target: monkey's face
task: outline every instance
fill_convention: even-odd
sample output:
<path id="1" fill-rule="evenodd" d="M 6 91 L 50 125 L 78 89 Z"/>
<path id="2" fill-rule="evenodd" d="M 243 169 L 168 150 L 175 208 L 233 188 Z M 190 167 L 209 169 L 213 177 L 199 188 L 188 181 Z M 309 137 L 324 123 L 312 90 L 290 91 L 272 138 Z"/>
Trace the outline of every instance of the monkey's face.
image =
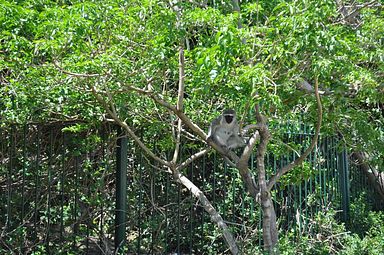
<path id="1" fill-rule="evenodd" d="M 225 122 L 228 124 L 232 123 L 234 117 L 235 116 L 231 114 L 228 114 L 224 115 Z"/>

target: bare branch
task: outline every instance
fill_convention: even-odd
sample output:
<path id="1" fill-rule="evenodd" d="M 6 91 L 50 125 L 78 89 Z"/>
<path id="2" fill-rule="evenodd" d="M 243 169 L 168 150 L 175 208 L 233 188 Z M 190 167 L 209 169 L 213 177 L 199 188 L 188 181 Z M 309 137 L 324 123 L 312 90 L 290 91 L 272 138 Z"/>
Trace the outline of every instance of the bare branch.
<path id="1" fill-rule="evenodd" d="M 211 217 L 211 220 L 216 223 L 223 233 L 224 239 L 227 243 L 232 254 L 239 254 L 240 252 L 237 246 L 234 238 L 227 225 L 221 216 L 215 209 L 201 190 L 196 186 L 186 177 L 177 171 L 174 175 L 174 177 L 177 181 L 181 183 L 190 190 L 193 195 L 197 198 L 204 209 Z"/>
<path id="2" fill-rule="evenodd" d="M 249 140 L 243 151 L 243 152 L 238 163 L 238 167 L 241 168 L 247 168 L 249 159 L 256 144 L 256 143 L 260 138 L 260 136 L 258 132 L 256 131 Z"/>
<path id="3" fill-rule="evenodd" d="M 311 94 L 315 93 L 315 89 L 313 87 L 307 80 L 303 79 L 297 84 L 298 89 L 299 89 L 305 92 L 306 93 Z M 332 93 L 329 91 L 319 91 L 317 92 L 321 95 L 328 95 Z"/>
<path id="4" fill-rule="evenodd" d="M 110 93 L 108 88 L 106 88 L 106 93 L 108 97 L 109 101 L 109 105 L 111 110 L 115 116 L 118 116 L 114 103 L 113 97 L 112 97 L 111 93 Z"/>
<path id="5" fill-rule="evenodd" d="M 203 130 L 200 127 L 193 123 L 191 119 L 186 116 L 184 112 L 178 110 L 167 102 L 161 99 L 156 95 L 154 94 L 150 94 L 150 97 L 153 98 L 154 101 L 167 108 L 173 112 L 182 120 L 184 124 L 198 135 L 201 139 L 206 140 L 207 136 Z"/>
<path id="6" fill-rule="evenodd" d="M 238 169 L 243 181 L 245 184 L 250 195 L 255 199 L 258 197 L 259 193 L 259 188 L 255 181 L 255 179 L 252 174 L 249 168 L 248 167 L 248 163 L 249 159 L 254 147 L 255 147 L 256 143 L 259 139 L 259 133 L 260 132 L 256 131 L 249 140 L 247 146 L 245 147 L 243 152 L 241 158 L 234 162 L 237 162 L 236 168 Z M 254 129 L 258 129 L 259 131 L 262 127 L 259 122 L 258 124 L 254 124 L 248 125 L 242 130 L 242 135 L 246 134 L 249 130 Z M 238 156 L 234 157 L 236 159 L 237 157 Z"/>
<path id="7" fill-rule="evenodd" d="M 256 105 L 255 108 L 256 115 L 256 119 L 261 128 L 258 129 L 260 137 L 260 142 L 257 148 L 257 154 L 256 152 L 257 161 L 257 165 L 259 173 L 259 185 L 260 187 L 264 186 L 266 187 L 264 159 L 267 147 L 267 145 L 271 136 L 266 122 L 266 118 L 261 114 L 259 109 L 259 105 Z"/>
<path id="8" fill-rule="evenodd" d="M 242 24 L 241 14 L 239 2 L 238 0 L 232 0 L 232 7 L 234 12 L 238 13 L 239 16 L 238 21 L 237 27 L 240 29 L 243 27 Z M 245 41 L 242 42 L 245 43 Z"/>
<path id="9" fill-rule="evenodd" d="M 245 126 L 241 132 L 241 135 L 244 136 L 249 132 L 247 131 L 254 129 L 258 129 L 256 130 L 260 129 L 260 125 L 258 124 L 250 124 L 246 126 Z"/>
<path id="10" fill-rule="evenodd" d="M 181 112 L 183 112 L 184 87 L 184 80 L 185 76 L 184 65 L 185 59 L 184 52 L 184 48 L 182 44 L 182 42 L 179 49 L 179 84 L 178 93 L 177 104 L 176 109 Z M 180 143 L 182 128 L 182 121 L 179 117 L 178 120 L 178 124 L 177 128 L 176 141 L 174 153 L 172 161 L 173 165 L 177 163 L 177 161 L 180 149 Z"/>
<path id="11" fill-rule="evenodd" d="M 275 175 L 271 177 L 268 183 L 268 190 L 270 191 L 272 188 L 281 177 L 282 176 L 289 171 L 295 167 L 301 164 L 309 154 L 314 148 L 316 146 L 320 132 L 321 125 L 322 119 L 322 106 L 318 89 L 318 80 L 316 77 L 315 84 L 315 94 L 317 103 L 318 115 L 316 128 L 315 133 L 310 145 L 304 152 L 301 156 L 292 162 L 280 169 Z"/>
<path id="12" fill-rule="evenodd" d="M 141 89 L 133 86 L 127 85 L 124 86 L 126 90 L 122 90 L 118 92 L 122 93 L 121 92 L 133 91 L 141 95 L 143 95 L 147 96 L 151 98 L 157 103 L 162 106 L 168 109 L 172 112 L 176 114 L 176 116 L 180 118 L 186 126 L 197 134 L 201 139 L 206 140 L 207 136 L 203 130 L 198 126 L 191 121 L 191 119 L 186 116 L 184 112 L 179 110 L 168 102 L 163 99 L 158 95 L 154 92 L 150 90 Z"/>
<path id="13" fill-rule="evenodd" d="M 194 161 L 203 156 L 207 154 L 211 149 L 212 148 L 208 147 L 201 151 L 196 153 L 191 156 L 186 160 L 182 163 L 176 167 L 176 171 L 179 171 L 187 166 Z"/>
<path id="14" fill-rule="evenodd" d="M 110 108 L 110 106 L 98 92 L 94 86 L 91 86 L 92 92 L 96 99 L 105 109 L 108 113 L 118 125 L 120 125 L 139 146 L 146 153 L 155 160 L 162 164 L 162 165 L 169 166 L 171 165 L 171 163 L 158 157 L 147 147 L 145 145 L 140 139 L 130 128 L 124 121 L 120 120 L 120 119 Z"/>
<path id="15" fill-rule="evenodd" d="M 378 194 L 382 201 L 384 201 L 384 173 L 381 173 L 376 170 L 369 165 L 363 152 L 353 152 L 351 156 L 355 161 L 355 164 L 359 165 L 361 170 L 367 178 L 369 182 L 373 187 L 377 194 Z"/>
<path id="16" fill-rule="evenodd" d="M 259 192 L 259 188 L 255 181 L 255 180 L 249 168 L 248 169 L 248 164 L 249 158 L 257 141 L 259 136 L 257 132 L 255 132 L 249 141 L 243 152 L 243 153 L 236 166 L 242 178 L 242 179 L 246 186 L 248 191 L 255 200 L 258 196 Z"/>
<path id="17" fill-rule="evenodd" d="M 289 144 L 285 143 L 280 139 L 271 139 L 279 143 L 287 148 L 291 151 L 295 153 L 298 157 L 300 157 L 300 153 L 291 146 Z"/>
<path id="18" fill-rule="evenodd" d="M 267 124 L 266 118 L 262 115 L 259 109 L 259 105 L 255 105 L 256 120 L 260 126 L 259 130 L 260 138 L 260 142 L 258 146 L 256 155 L 257 159 L 258 179 L 260 191 L 260 202 L 263 213 L 263 230 L 264 250 L 271 251 L 276 244 L 278 240 L 278 233 L 276 223 L 276 213 L 275 213 L 271 195 L 267 188 L 266 176 L 265 161 L 265 156 L 267 148 L 268 143 L 271 137 Z"/>
<path id="19" fill-rule="evenodd" d="M 183 112 L 184 87 L 184 51 L 183 42 L 182 44 L 183 39 L 180 40 L 179 51 L 179 75 L 178 94 L 176 108 L 178 111 Z M 175 138 L 175 146 L 174 153 L 172 161 L 173 164 L 176 165 L 180 150 L 180 145 L 182 126 L 182 121 L 179 117 L 177 123 L 177 132 Z M 170 3 L 174 4 L 173 9 L 175 10 L 177 19 L 176 24 L 176 29 L 180 29 L 181 20 L 181 16 L 182 12 L 181 7 L 177 5 L 178 1 L 173 2 L 175 3 Z"/>
<path id="20" fill-rule="evenodd" d="M 60 70 L 60 72 L 61 72 L 68 75 L 78 77 L 86 77 L 84 78 L 98 77 L 107 75 L 110 73 L 102 74 L 90 74 L 80 73 L 76 73 L 65 70 L 61 67 L 59 65 L 56 61 L 53 61 L 54 66 Z"/>
<path id="21" fill-rule="evenodd" d="M 339 8 L 339 13 L 341 14 L 343 23 L 354 25 L 359 23 L 357 17 L 360 13 L 360 10 L 367 7 L 369 8 L 374 7 L 381 7 L 381 4 L 376 0 L 371 1 L 360 5 L 355 4 L 354 2 L 351 6 L 347 6 L 343 4 L 341 0 L 336 0 L 336 2 Z"/>

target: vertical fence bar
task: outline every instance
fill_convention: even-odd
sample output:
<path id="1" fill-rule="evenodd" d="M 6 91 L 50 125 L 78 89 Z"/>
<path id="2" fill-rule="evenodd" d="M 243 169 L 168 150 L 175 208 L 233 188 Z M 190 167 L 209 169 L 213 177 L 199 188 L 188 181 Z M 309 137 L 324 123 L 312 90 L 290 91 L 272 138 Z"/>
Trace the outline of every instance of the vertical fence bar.
<path id="1" fill-rule="evenodd" d="M 77 237 L 79 233 L 78 211 L 79 199 L 79 182 L 80 178 L 79 175 L 79 171 L 80 155 L 76 155 L 75 158 L 75 170 L 74 183 L 75 187 L 74 192 L 74 196 L 73 215 L 74 220 L 73 231 L 74 235 L 73 236 L 73 249 L 76 250 Z"/>
<path id="2" fill-rule="evenodd" d="M 347 222 L 349 218 L 350 193 L 349 192 L 349 174 L 347 152 L 345 148 L 344 148 L 342 152 L 339 155 L 339 169 L 341 197 L 341 202 L 343 213 L 342 217 L 344 222 Z"/>
<path id="3" fill-rule="evenodd" d="M 38 235 L 37 236 L 38 230 L 38 221 L 39 217 L 38 212 L 39 205 L 40 187 L 40 157 L 41 157 L 40 153 L 41 147 L 40 148 L 41 138 L 41 129 L 39 125 L 38 125 L 36 129 L 37 134 L 35 143 L 37 144 L 36 147 L 35 169 L 36 172 L 35 177 L 35 185 L 34 212 L 34 218 L 33 229 L 34 227 L 33 235 L 33 239 L 37 239 Z"/>
<path id="4" fill-rule="evenodd" d="M 47 198 L 47 212 L 46 210 L 47 217 L 46 238 L 46 250 L 49 255 L 50 253 L 50 243 L 51 235 L 50 237 L 51 227 L 51 208 L 52 188 L 52 175 L 53 155 L 53 128 L 51 128 L 49 132 L 49 143 L 48 150 L 47 154 L 48 156 L 47 183 L 47 193 L 48 191 Z"/>
<path id="5" fill-rule="evenodd" d="M 222 185 L 221 189 L 223 192 L 223 199 L 224 203 L 222 203 L 221 210 L 222 210 L 222 214 L 223 218 L 227 218 L 227 205 L 226 201 L 227 195 L 227 183 L 226 178 L 227 180 L 228 171 L 227 162 L 223 161 L 224 175 L 222 179 L 221 185 Z"/>
<path id="6" fill-rule="evenodd" d="M 180 238 L 181 234 L 181 206 L 177 206 L 177 228 L 176 232 L 177 238 L 176 237 L 177 241 L 176 239 L 177 245 L 177 254 L 181 253 L 180 252 L 180 248 L 181 242 Z M 177 190 L 177 204 L 180 205 L 181 203 L 181 184 L 179 183 L 176 184 Z"/>
<path id="7" fill-rule="evenodd" d="M 212 173 L 213 177 L 212 196 L 212 202 L 215 207 L 216 205 L 216 195 L 215 190 L 216 192 L 216 181 L 217 165 L 217 155 L 216 153 L 214 154 L 213 163 L 214 161 L 213 166 L 213 171 Z"/>
<path id="8" fill-rule="evenodd" d="M 103 191 L 102 191 L 105 187 L 105 174 L 102 174 L 100 181 L 100 186 L 98 189 L 98 193 L 102 202 L 102 203 L 99 204 L 100 208 L 99 218 L 100 216 L 99 227 L 100 234 L 99 241 L 99 246 L 102 247 L 99 252 L 100 255 L 104 253 L 103 249 L 104 245 L 104 237 L 105 233 L 104 226 L 105 205 L 104 204 L 106 200 L 105 199 L 105 195 Z M 107 135 L 108 133 L 107 127 L 109 127 L 109 126 L 105 126 L 103 125 L 101 132 L 102 148 L 101 146 L 102 154 L 102 158 L 100 163 L 99 161 L 99 165 L 104 173 L 108 172 L 109 166 L 109 164 L 107 164 L 107 158 L 109 158 L 107 155 L 107 147 L 106 145 L 110 137 Z"/>
<path id="9" fill-rule="evenodd" d="M 142 234 L 142 227 L 143 226 L 142 221 L 142 220 L 146 220 L 141 217 L 142 216 L 143 196 L 143 190 L 141 185 L 139 185 L 137 190 L 138 194 L 137 206 L 138 210 L 137 221 L 138 234 L 137 249 L 137 254 L 141 254 Z M 141 184 L 143 183 L 143 157 L 143 152 L 140 151 L 139 162 L 137 168 L 139 172 L 138 176 L 139 180 L 138 182 Z"/>
<path id="10" fill-rule="evenodd" d="M 166 196 L 165 200 L 165 204 L 167 205 L 165 209 L 165 218 L 166 222 L 165 235 L 166 246 L 165 251 L 168 252 L 169 252 L 170 242 L 169 232 L 170 228 L 169 227 L 170 223 L 170 219 L 169 214 L 170 214 L 169 209 L 170 211 L 168 204 L 169 206 L 169 200 L 170 200 L 169 196 L 170 190 L 170 177 L 168 174 L 166 177 L 166 181 L 165 196 Z"/>
<path id="11" fill-rule="evenodd" d="M 27 160 L 26 153 L 26 144 L 27 130 L 27 126 L 25 123 L 23 126 L 23 136 L 22 155 L 22 183 L 21 194 L 22 198 L 21 205 L 21 216 L 20 220 L 23 227 L 26 220 L 25 219 L 25 205 L 26 201 L 25 197 L 26 195 L 25 190 L 26 184 L 27 186 L 26 179 L 26 164 Z M 20 245 L 20 250 L 23 254 L 24 253 L 26 234 L 27 233 L 23 232 L 23 238 L 21 238 Z"/>
<path id="12" fill-rule="evenodd" d="M 15 148 L 15 127 L 13 124 L 10 131 L 10 144 L 8 152 L 9 158 L 9 162 L 7 176 L 7 214 L 6 212 L 7 217 L 5 227 L 6 230 L 9 230 L 11 228 L 12 218 L 12 214 L 11 216 L 12 210 L 11 211 L 12 201 L 12 194 L 13 180 L 12 176 L 13 168 L 13 163 Z"/>
<path id="13" fill-rule="evenodd" d="M 127 142 L 127 137 L 120 137 L 117 141 L 116 164 L 116 204 L 115 227 L 115 246 L 116 254 L 123 253 L 125 243 L 126 235 L 126 221 L 127 189 Z"/>
<path id="14" fill-rule="evenodd" d="M 190 231 L 189 242 L 189 254 L 192 254 L 193 246 L 193 234 L 194 224 L 193 220 L 194 200 L 193 202 L 194 198 L 192 193 L 190 190 L 190 216 L 189 214 L 190 220 L 190 226 L 189 233 Z M 191 182 L 194 182 L 194 173 L 193 169 L 194 167 L 194 163 L 192 162 L 190 166 L 191 173 L 191 177 L 190 178 Z"/>
<path id="15" fill-rule="evenodd" d="M 204 239 L 204 234 L 205 216 L 205 210 L 202 210 L 201 217 L 201 232 L 200 234 L 201 236 L 199 244 L 199 247 L 203 247 Z M 201 187 L 202 185 L 202 190 L 206 190 L 205 180 L 206 176 L 205 171 L 206 173 L 206 166 L 207 162 L 206 157 L 208 156 L 204 155 L 202 161 L 202 174 L 201 179 L 202 177 L 202 182 Z"/>
<path id="16" fill-rule="evenodd" d="M 91 171 L 96 170 L 92 167 L 91 169 L 90 166 L 91 164 L 93 167 L 93 161 L 90 156 L 90 152 L 88 150 L 87 155 L 87 161 L 88 161 L 86 170 L 85 175 L 85 182 L 84 182 L 86 185 L 87 186 L 86 191 L 87 198 L 91 200 L 91 186 L 93 185 L 90 180 L 91 180 Z M 89 254 L 90 242 L 89 243 L 90 237 L 90 233 L 91 219 L 89 216 L 86 220 L 86 254 Z"/>
<path id="17" fill-rule="evenodd" d="M 66 149 L 66 137 L 64 132 L 63 131 L 61 135 L 62 141 L 61 162 L 62 166 L 61 169 L 60 188 L 60 243 L 63 243 L 64 241 L 64 195 L 65 189 L 64 191 L 65 179 L 65 175 L 66 163 L 65 159 Z"/>
<path id="18" fill-rule="evenodd" d="M 155 227 L 156 221 L 156 217 L 155 204 L 158 202 L 156 201 L 155 203 L 156 198 L 156 188 L 157 184 L 155 167 L 151 167 L 151 196 L 153 200 L 153 206 L 151 206 L 151 241 L 150 254 L 154 254 L 155 247 L 155 242 L 159 241 L 155 239 L 156 231 Z M 154 148 L 156 148 L 156 144 L 154 142 Z M 156 162 L 154 162 L 154 165 L 156 165 Z"/>
<path id="19" fill-rule="evenodd" d="M 27 184 L 26 181 L 26 177 L 27 159 L 26 153 L 27 133 L 27 124 L 23 125 L 23 152 L 22 150 L 23 155 L 23 159 L 22 164 L 23 168 L 22 173 L 22 189 L 21 193 L 22 197 L 21 218 L 22 223 L 24 224 L 25 220 L 24 218 L 25 214 L 25 205 L 26 201 L 25 196 L 26 196 L 25 192 L 25 188 Z M 20 248 L 23 250 L 23 247 Z"/>
<path id="20" fill-rule="evenodd" d="M 193 245 L 193 228 L 194 224 L 193 219 L 193 210 L 194 205 L 193 200 L 194 198 L 192 193 L 190 189 L 190 193 L 189 196 L 190 202 L 189 207 L 190 205 L 189 216 L 190 220 L 189 229 L 189 252 L 188 254 L 192 255 Z"/>
<path id="21" fill-rule="evenodd" d="M 16 132 L 15 125 L 14 123 L 11 127 L 9 154 L 9 167 L 7 175 L 7 192 L 8 190 L 7 197 L 7 217 L 5 225 L 5 229 L 8 230 L 11 228 L 12 222 L 12 214 L 11 216 L 12 210 L 11 211 L 12 204 L 12 197 L 13 179 L 12 172 L 14 171 L 14 167 L 13 162 L 16 152 L 15 144 L 16 142 Z M 16 109 L 15 98 L 13 95 L 11 99 L 12 103 L 12 109 Z"/>

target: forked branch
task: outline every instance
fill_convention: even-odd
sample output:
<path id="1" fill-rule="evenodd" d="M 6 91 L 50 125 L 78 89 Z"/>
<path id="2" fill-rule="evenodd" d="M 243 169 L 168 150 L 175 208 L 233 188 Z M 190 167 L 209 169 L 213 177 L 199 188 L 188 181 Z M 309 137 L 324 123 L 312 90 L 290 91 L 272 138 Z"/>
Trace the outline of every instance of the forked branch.
<path id="1" fill-rule="evenodd" d="M 317 104 L 317 115 L 318 115 L 316 128 L 314 136 L 309 147 L 305 150 L 303 154 L 295 160 L 282 168 L 273 176 L 270 179 L 267 187 L 269 192 L 273 187 L 283 175 L 295 167 L 301 164 L 314 148 L 316 146 L 320 132 L 321 125 L 322 121 L 322 106 L 318 89 L 318 80 L 316 77 L 315 82 L 315 93 Z"/>
<path id="2" fill-rule="evenodd" d="M 184 168 L 190 164 L 194 161 L 200 158 L 208 153 L 211 149 L 212 148 L 208 147 L 203 150 L 196 153 L 191 156 L 186 160 L 180 164 L 176 167 L 176 171 L 179 171 Z"/>

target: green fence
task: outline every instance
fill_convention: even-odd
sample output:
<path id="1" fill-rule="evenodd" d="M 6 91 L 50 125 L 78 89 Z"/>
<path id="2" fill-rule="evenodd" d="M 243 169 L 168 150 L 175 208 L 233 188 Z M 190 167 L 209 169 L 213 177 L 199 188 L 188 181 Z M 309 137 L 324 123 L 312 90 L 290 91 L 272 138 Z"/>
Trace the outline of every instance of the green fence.
<path id="1" fill-rule="evenodd" d="M 121 138 L 115 128 L 108 125 L 84 131 L 73 132 L 63 124 L 15 126 L 0 130 L 0 228 L 0 252 L 13 254 L 112 254 L 117 247 L 125 250 L 124 254 L 167 254 L 171 253 L 186 254 L 210 254 L 225 253 L 226 247 L 220 233 L 202 208 L 186 188 L 173 181 L 171 175 L 158 170 L 156 163 L 149 159 L 128 139 Z M 287 230 L 295 226 L 304 231 L 308 230 L 309 222 L 317 212 L 330 207 L 341 209 L 340 219 L 347 220 L 350 195 L 358 192 L 350 187 L 350 175 L 356 183 L 358 172 L 350 174 L 347 155 L 336 138 L 322 138 L 315 152 L 310 155 L 308 163 L 289 174 L 278 186 L 274 195 L 280 229 Z M 237 238 L 242 249 L 258 248 L 262 245 L 261 232 L 260 209 L 248 195 L 236 169 L 229 168 L 216 154 L 212 153 L 191 164 L 183 173 L 204 192 L 226 221 Z M 273 173 L 277 168 L 296 157 L 297 153 L 287 149 L 285 156 L 267 155 L 268 172 Z M 304 132 L 287 132 L 284 142 L 307 143 L 311 134 Z M 360 189 L 366 186 L 362 177 L 354 186 Z M 184 147 L 183 154 L 187 157 L 195 152 Z M 252 171 L 257 172 L 253 156 L 250 163 Z"/>

